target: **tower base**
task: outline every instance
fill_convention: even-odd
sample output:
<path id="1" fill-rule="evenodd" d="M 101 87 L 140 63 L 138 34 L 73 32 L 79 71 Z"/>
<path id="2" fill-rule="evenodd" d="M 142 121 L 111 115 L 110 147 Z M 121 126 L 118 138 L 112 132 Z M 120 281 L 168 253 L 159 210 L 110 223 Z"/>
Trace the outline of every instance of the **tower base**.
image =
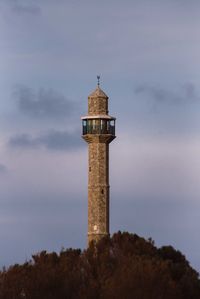
<path id="1" fill-rule="evenodd" d="M 102 233 L 96 234 L 92 233 L 88 233 L 88 247 L 91 242 L 92 242 L 96 243 L 104 237 L 109 236 L 111 235 L 108 233 Z"/>

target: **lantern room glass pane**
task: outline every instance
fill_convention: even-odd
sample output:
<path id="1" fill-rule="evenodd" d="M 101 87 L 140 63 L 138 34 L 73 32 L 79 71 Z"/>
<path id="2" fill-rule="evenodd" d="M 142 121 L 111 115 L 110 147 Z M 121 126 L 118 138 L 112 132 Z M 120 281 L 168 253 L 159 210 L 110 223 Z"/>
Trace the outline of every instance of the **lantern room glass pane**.
<path id="1" fill-rule="evenodd" d="M 88 134 L 108 134 L 115 135 L 115 120 L 99 119 L 85 119 L 87 120 L 83 120 L 82 125 L 83 123 L 83 135 Z"/>

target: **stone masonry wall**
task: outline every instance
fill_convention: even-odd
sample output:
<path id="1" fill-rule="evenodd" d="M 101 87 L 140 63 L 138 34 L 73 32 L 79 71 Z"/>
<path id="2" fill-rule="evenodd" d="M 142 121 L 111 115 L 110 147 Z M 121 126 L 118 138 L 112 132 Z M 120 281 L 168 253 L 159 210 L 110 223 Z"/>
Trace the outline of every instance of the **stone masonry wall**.
<path id="1" fill-rule="evenodd" d="M 88 114 L 91 115 L 108 114 L 108 99 L 106 98 L 100 98 L 92 97 L 88 97 Z"/>
<path id="2" fill-rule="evenodd" d="M 95 142 L 93 143 L 89 143 L 89 172 L 88 179 L 89 177 L 88 186 L 88 244 L 92 239 L 97 241 L 104 235 L 109 234 L 109 175 L 109 148 L 108 150 L 109 145 L 106 143 L 101 143 Z"/>

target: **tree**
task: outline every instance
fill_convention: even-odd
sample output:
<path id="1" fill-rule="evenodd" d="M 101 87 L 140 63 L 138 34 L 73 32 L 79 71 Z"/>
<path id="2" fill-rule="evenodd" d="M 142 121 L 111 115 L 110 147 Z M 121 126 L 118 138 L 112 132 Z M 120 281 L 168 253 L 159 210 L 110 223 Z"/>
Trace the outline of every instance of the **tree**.
<path id="1" fill-rule="evenodd" d="M 135 299 L 195 299 L 200 298 L 200 282 L 198 274 L 195 270 L 191 268 L 185 257 L 181 252 L 176 250 L 171 246 L 165 246 L 160 248 L 156 248 L 152 239 L 146 240 L 135 234 L 117 232 L 111 237 L 105 237 L 96 244 L 91 243 L 88 249 L 82 251 L 79 249 L 69 249 L 63 250 L 58 254 L 54 252 L 52 253 L 42 252 L 32 256 L 32 260 L 21 265 L 17 264 L 1 271 L 0 274 L 0 299 L 18 299 L 22 298 L 31 299 L 79 299 L 119 299 Z"/>

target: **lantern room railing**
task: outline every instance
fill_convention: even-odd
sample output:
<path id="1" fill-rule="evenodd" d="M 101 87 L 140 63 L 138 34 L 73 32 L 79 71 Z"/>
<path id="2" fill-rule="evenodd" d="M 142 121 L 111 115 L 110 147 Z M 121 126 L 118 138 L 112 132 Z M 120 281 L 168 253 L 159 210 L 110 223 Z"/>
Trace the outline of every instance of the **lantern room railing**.
<path id="1" fill-rule="evenodd" d="M 86 123 L 88 122 L 84 122 L 83 125 L 83 135 L 90 134 L 110 134 L 114 136 L 115 136 L 115 125 L 116 124 L 112 125 L 109 123 L 106 124 L 108 125 L 90 125 Z"/>

